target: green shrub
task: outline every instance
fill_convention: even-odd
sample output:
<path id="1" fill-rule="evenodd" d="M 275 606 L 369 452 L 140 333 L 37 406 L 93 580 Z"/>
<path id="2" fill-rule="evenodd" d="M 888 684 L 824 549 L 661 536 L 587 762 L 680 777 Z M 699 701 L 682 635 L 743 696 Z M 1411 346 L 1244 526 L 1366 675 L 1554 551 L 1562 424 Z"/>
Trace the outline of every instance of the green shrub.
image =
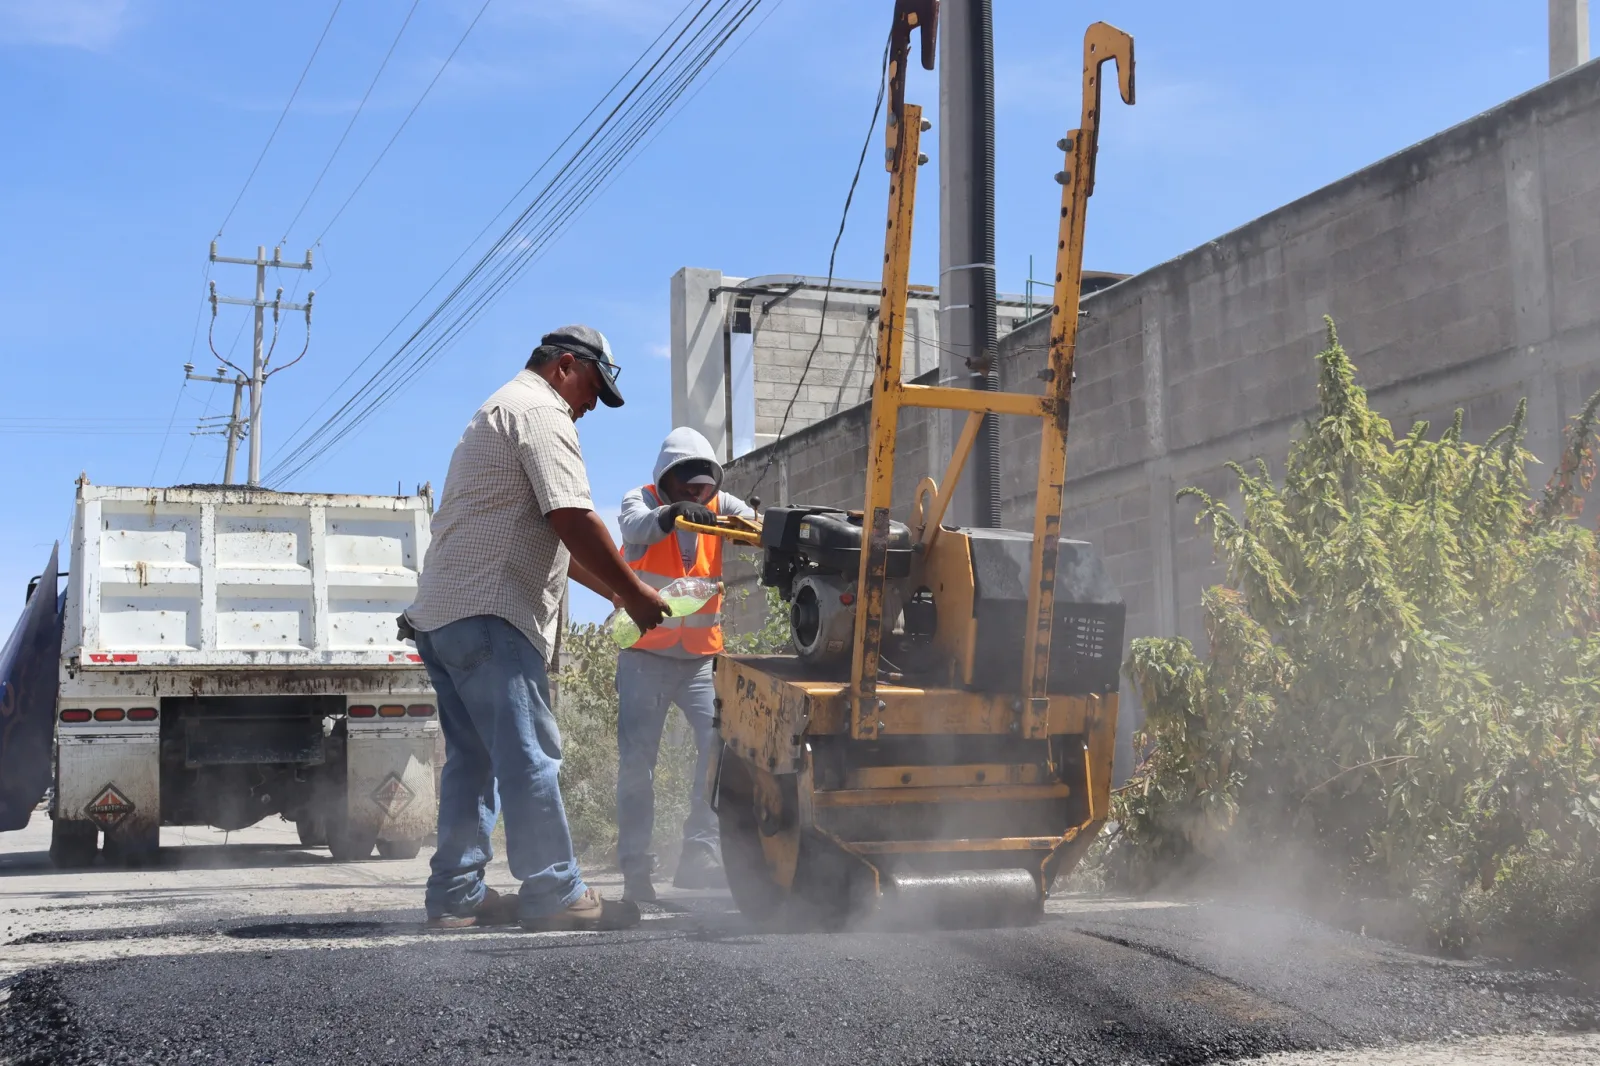
<path id="1" fill-rule="evenodd" d="M 1189 488 L 1229 577 L 1202 598 L 1210 649 L 1202 656 L 1183 638 L 1134 640 L 1125 670 L 1141 694 L 1147 717 L 1135 747 L 1146 756 L 1115 804 L 1116 833 L 1104 852 L 1107 874 L 1124 885 L 1148 886 L 1175 873 L 1294 866 L 1314 899 L 1388 899 L 1439 947 L 1460 951 L 1477 935 L 1561 937 L 1600 916 L 1600 556 L 1578 513 L 1592 477 L 1597 393 L 1568 428 L 1557 469 L 1541 495 L 1530 493 L 1522 444 L 1525 411 L 1479 446 L 1461 440 L 1461 415 L 1436 439 L 1421 422 L 1399 439 L 1369 405 L 1329 321 L 1327 349 L 1318 355 L 1320 411 L 1291 446 L 1281 485 L 1259 459 L 1252 470 L 1235 464 L 1241 508 Z"/>

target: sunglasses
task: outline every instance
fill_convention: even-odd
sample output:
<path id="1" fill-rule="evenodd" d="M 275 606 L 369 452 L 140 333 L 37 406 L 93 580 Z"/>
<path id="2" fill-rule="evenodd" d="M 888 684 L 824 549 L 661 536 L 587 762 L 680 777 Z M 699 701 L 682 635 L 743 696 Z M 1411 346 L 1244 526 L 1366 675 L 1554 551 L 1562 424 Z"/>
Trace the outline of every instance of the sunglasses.
<path id="1" fill-rule="evenodd" d="M 615 385 L 620 376 L 621 370 L 620 366 L 602 357 L 587 353 L 572 352 L 575 358 L 595 365 L 608 381 Z"/>

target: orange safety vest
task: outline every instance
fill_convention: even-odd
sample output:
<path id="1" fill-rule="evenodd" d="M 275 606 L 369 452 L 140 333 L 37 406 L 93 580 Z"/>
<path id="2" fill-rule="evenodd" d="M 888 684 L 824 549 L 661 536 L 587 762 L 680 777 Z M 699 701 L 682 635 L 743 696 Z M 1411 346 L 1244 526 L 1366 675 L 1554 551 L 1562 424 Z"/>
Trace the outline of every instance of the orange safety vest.
<path id="1" fill-rule="evenodd" d="M 722 537 L 698 535 L 695 563 L 686 571 L 675 528 L 663 539 L 649 546 L 642 558 L 628 563 L 646 583 L 659 590 L 680 577 L 704 577 L 722 579 Z M 722 596 L 718 594 L 696 613 L 685 617 L 669 616 L 657 627 L 644 634 L 633 647 L 644 650 L 663 650 L 681 644 L 686 651 L 698 655 L 720 654 L 724 646 L 721 625 Z M 646 485 L 644 491 L 657 507 L 664 505 L 654 486 Z M 719 497 L 714 497 L 706 506 L 715 514 Z"/>

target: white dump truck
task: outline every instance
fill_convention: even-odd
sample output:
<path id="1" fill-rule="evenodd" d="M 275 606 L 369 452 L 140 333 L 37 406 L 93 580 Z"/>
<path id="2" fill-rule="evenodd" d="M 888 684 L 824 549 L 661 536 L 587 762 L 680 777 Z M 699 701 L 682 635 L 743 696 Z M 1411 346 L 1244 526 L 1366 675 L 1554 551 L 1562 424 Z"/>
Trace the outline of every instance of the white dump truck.
<path id="1" fill-rule="evenodd" d="M 302 844 L 327 845 L 340 860 L 412 857 L 433 827 L 436 810 L 435 752 L 439 731 L 435 698 L 414 646 L 397 638 L 396 616 L 413 601 L 428 540 L 432 501 L 427 487 L 414 496 L 306 494 L 227 486 L 159 488 L 97 486 L 79 481 L 61 632 L 55 723 L 52 855 L 60 866 L 91 862 L 102 834 L 108 857 L 131 862 L 155 852 L 161 825 L 207 825 L 235 831 L 277 814 L 297 824 Z"/>

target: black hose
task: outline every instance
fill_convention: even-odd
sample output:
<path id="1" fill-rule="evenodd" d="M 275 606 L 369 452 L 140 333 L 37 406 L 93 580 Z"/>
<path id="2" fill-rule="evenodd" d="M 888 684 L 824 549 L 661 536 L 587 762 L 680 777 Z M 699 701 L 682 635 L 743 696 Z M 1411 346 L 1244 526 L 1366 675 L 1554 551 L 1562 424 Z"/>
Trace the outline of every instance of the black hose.
<path id="1" fill-rule="evenodd" d="M 981 364 L 974 369 L 972 388 L 999 392 L 997 341 L 995 203 L 995 168 L 996 146 L 992 0 L 974 0 L 969 6 L 972 22 L 970 39 L 978 43 L 974 55 L 977 67 L 973 81 L 978 97 L 973 113 L 976 161 L 972 202 L 974 243 L 979 253 L 978 283 L 974 302 L 977 315 L 975 341 Z M 984 529 L 1001 527 L 1000 451 L 997 416 L 985 415 L 976 444 L 975 523 Z"/>

